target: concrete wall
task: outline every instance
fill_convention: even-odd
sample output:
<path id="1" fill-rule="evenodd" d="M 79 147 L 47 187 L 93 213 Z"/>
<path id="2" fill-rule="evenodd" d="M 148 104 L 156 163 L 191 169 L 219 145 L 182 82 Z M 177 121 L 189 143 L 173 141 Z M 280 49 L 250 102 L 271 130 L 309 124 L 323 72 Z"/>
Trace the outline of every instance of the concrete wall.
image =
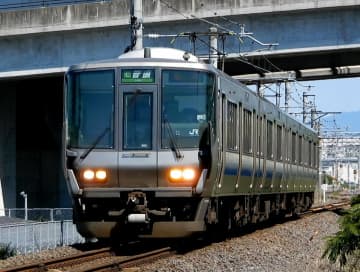
<path id="1" fill-rule="evenodd" d="M 127 25 L 129 21 L 129 10 L 128 1 L 120 0 L 114 0 L 109 2 L 94 3 L 42 8 L 19 11 L 4 12 L 0 13 L 0 36 L 20 35 L 32 33 L 38 33 L 69 30 L 94 28 Z M 360 4 L 360 0 L 327 0 L 323 1 L 315 0 L 299 0 L 295 2 L 292 0 L 225 0 L 221 1 L 217 0 L 185 0 L 179 1 L 175 0 L 159 1 L 161 0 L 147 1 L 143 1 L 144 19 L 144 23 L 164 22 L 187 19 L 194 20 L 191 15 L 202 18 L 206 17 L 210 17 L 234 15 L 246 15 L 266 13 L 273 13 L 294 12 L 327 8 L 341 8 L 355 6 Z"/>
<path id="2" fill-rule="evenodd" d="M 61 159 L 62 98 L 63 77 L 57 77 L 35 78 L 24 79 L 15 81 L 0 81 L 0 177 L 5 204 L 5 208 L 23 208 L 25 200 L 18 194 L 24 190 L 28 196 L 28 208 L 41 207 L 67 207 L 71 205 L 60 165 Z"/>
<path id="3" fill-rule="evenodd" d="M 82 62 L 116 57 L 122 53 L 129 43 L 128 19 L 126 1 L 115 0 L 109 3 L 49 8 L 13 12 L 1 14 L 0 35 L 11 35 L 0 38 L 0 52 L 2 52 L 2 64 L 0 68 L 0 77 L 4 78 L 18 74 L 35 74 L 41 70 L 54 69 L 58 71 L 63 71 L 71 64 Z M 343 7 L 337 9 L 331 8 L 300 10 L 295 9 L 289 10 L 291 5 L 287 2 L 281 1 L 279 5 L 264 1 L 242 1 L 241 6 L 248 5 L 258 5 L 247 15 L 238 2 L 232 1 L 221 2 L 207 1 L 205 7 L 200 8 L 197 1 L 171 1 L 172 5 L 185 14 L 191 9 L 198 15 L 210 15 L 208 11 L 201 10 L 212 6 L 212 13 L 223 11 L 227 14 L 238 14 L 227 18 L 236 22 L 245 23 L 247 31 L 251 31 L 257 39 L 265 43 L 279 43 L 276 49 L 285 49 L 327 46 L 337 46 L 353 44 L 360 44 L 360 37 L 355 29 L 360 29 L 360 6 L 348 6 L 358 2 L 350 1 L 335 2 L 329 1 L 319 1 L 319 6 L 329 3 L 345 3 Z M 186 31 L 207 31 L 210 25 L 198 20 L 185 20 L 171 9 L 163 6 L 159 1 L 145 1 L 145 18 L 144 33 L 176 34 Z M 225 48 L 227 53 L 247 52 L 266 48 L 244 38 L 244 43 L 240 43 L 237 37 L 228 37 L 225 42 Z M 152 39 L 144 38 L 144 46 L 168 46 L 192 51 L 192 46 L 187 38 L 178 38 L 175 43 L 170 44 L 170 38 Z M 213 17 L 210 21 L 238 32 L 238 26 L 225 21 L 222 17 Z M 207 53 L 208 49 L 207 45 L 197 41 L 197 53 Z M 277 12 L 260 14 L 254 13 L 257 9 Z M 316 1 L 309 1 L 307 7 L 314 7 Z M 166 19 L 175 21 L 159 22 Z M 21 34 L 27 32 L 32 34 Z"/>
<path id="4" fill-rule="evenodd" d="M 16 207 L 16 86 L 14 83 L 0 84 L 0 179 L 2 183 L 2 189 L 4 197 L 4 201 L 6 204 L 6 208 L 11 207 Z"/>

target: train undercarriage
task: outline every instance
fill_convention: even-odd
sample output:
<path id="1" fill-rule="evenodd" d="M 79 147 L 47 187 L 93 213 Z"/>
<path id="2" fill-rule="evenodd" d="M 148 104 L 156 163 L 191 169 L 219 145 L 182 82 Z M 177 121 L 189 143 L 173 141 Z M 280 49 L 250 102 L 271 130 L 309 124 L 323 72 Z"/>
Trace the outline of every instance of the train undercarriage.
<path id="1" fill-rule="evenodd" d="M 313 202 L 314 192 L 258 195 L 250 195 L 204 198 L 197 197 L 161 198 L 156 197 L 153 193 L 137 191 L 128 193 L 123 192 L 124 197 L 116 198 L 89 198 L 75 201 L 74 220 L 80 233 L 85 237 L 90 238 L 111 239 L 115 241 L 137 238 L 180 238 L 215 230 L 219 235 L 228 231 L 238 230 L 250 224 L 256 224 L 271 219 L 278 219 L 290 215 L 294 216 L 310 208 Z"/>

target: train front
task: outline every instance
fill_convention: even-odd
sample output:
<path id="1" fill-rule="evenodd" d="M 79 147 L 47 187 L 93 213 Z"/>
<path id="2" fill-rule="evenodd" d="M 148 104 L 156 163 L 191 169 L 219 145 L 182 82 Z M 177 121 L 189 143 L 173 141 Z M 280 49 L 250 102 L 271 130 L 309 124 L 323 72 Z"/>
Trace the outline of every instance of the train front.
<path id="1" fill-rule="evenodd" d="M 206 69 L 207 65 L 191 60 L 188 54 L 177 50 L 168 52 L 158 51 L 158 58 L 145 58 L 142 52 L 131 52 L 129 56 L 121 57 L 115 62 L 81 65 L 70 68 L 66 76 L 65 93 L 64 154 L 65 174 L 69 190 L 73 199 L 74 222 L 77 226 L 78 230 L 84 237 L 109 238 L 129 238 L 133 235 L 143 237 L 183 237 L 205 230 L 204 219 L 208 206 L 208 199 L 203 197 L 208 185 L 207 180 L 211 170 L 211 146 L 214 141 L 215 119 L 215 75 Z M 178 60 L 161 61 L 164 56 L 180 56 Z"/>

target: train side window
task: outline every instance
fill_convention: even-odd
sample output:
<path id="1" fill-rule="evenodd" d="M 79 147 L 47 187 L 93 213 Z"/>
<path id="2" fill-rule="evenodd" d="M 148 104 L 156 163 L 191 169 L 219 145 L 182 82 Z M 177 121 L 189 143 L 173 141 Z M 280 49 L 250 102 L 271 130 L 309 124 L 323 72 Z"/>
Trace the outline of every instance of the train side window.
<path id="1" fill-rule="evenodd" d="M 304 151 L 303 153 L 304 149 L 303 151 L 304 146 L 303 141 L 303 137 L 301 136 L 299 136 L 299 142 L 298 146 L 299 150 L 298 155 L 298 163 L 300 164 L 304 164 L 304 153 L 303 155 Z"/>
<path id="2" fill-rule="evenodd" d="M 294 160 L 292 156 L 292 134 L 291 129 L 285 129 L 285 135 L 287 147 L 286 146 L 286 151 L 287 161 L 292 162 Z"/>
<path id="3" fill-rule="evenodd" d="M 236 150 L 238 149 L 237 144 L 236 134 L 237 128 L 237 104 L 228 101 L 227 106 L 227 148 L 230 150 Z"/>
<path id="4" fill-rule="evenodd" d="M 258 147 L 257 154 L 258 156 L 263 157 L 264 153 L 263 134 L 263 120 L 262 116 L 258 116 L 257 119 L 257 128 L 258 126 L 257 134 L 258 142 L 257 149 Z"/>
<path id="5" fill-rule="evenodd" d="M 308 149 L 307 147 L 308 151 L 308 166 L 311 167 L 313 166 L 312 155 L 312 143 L 310 140 L 308 143 Z"/>
<path id="6" fill-rule="evenodd" d="M 296 134 L 294 131 L 291 135 L 291 160 L 294 164 L 295 163 L 297 162 L 296 149 Z"/>
<path id="7" fill-rule="evenodd" d="M 282 147 L 283 143 L 282 136 L 282 127 L 279 125 L 277 125 L 276 138 L 277 139 L 276 144 L 277 144 L 276 149 L 276 157 L 277 161 L 282 161 Z"/>
<path id="8" fill-rule="evenodd" d="M 308 143 L 305 138 L 304 136 L 303 141 L 303 145 L 302 160 L 304 166 L 307 166 L 308 160 Z"/>
<path id="9" fill-rule="evenodd" d="M 267 121 L 267 155 L 267 159 L 273 159 L 273 122 L 268 120 Z"/>
<path id="10" fill-rule="evenodd" d="M 307 148 L 308 152 L 307 156 L 308 160 L 307 164 L 308 162 L 308 167 L 312 167 L 312 162 L 313 164 L 312 159 L 312 154 L 311 156 L 312 150 L 311 151 L 312 146 L 312 142 L 310 141 L 307 142 Z"/>
<path id="11" fill-rule="evenodd" d="M 314 143 L 313 146 L 313 159 L 314 163 L 313 164 L 314 168 L 318 168 L 318 163 L 319 159 L 318 148 L 316 143 Z"/>
<path id="12" fill-rule="evenodd" d="M 243 115 L 243 147 L 244 153 L 251 154 L 252 152 L 252 143 L 251 138 L 252 140 L 252 112 L 245 109 L 244 108 Z"/>

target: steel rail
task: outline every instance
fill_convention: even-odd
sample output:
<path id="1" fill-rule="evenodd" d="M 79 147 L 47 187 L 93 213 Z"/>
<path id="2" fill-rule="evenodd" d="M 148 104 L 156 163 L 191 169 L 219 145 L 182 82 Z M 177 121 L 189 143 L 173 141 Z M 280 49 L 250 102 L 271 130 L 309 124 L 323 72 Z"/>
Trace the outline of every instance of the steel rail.
<path id="1" fill-rule="evenodd" d="M 125 267 L 135 266 L 135 265 L 144 263 L 163 257 L 172 255 L 171 247 L 167 247 L 143 253 L 131 256 L 114 256 L 110 248 L 106 247 L 98 250 L 94 250 L 49 260 L 42 261 L 34 263 L 17 266 L 16 267 L 0 269 L 1 272 L 17 272 L 48 271 L 49 269 L 66 268 L 66 272 L 82 272 L 105 271 L 114 271 L 114 269 L 119 269 L 119 271 Z M 109 257 L 111 258 L 104 259 L 104 257 Z"/>
<path id="2" fill-rule="evenodd" d="M 346 201 L 337 202 L 333 203 L 327 203 L 319 206 L 315 206 L 309 209 L 308 212 L 311 213 L 316 213 L 326 211 L 333 211 L 350 205 L 350 200 L 346 200 Z"/>
<path id="3" fill-rule="evenodd" d="M 36 271 L 47 271 L 46 268 L 53 268 L 64 267 L 76 263 L 80 263 L 83 261 L 87 261 L 95 259 L 106 256 L 113 255 L 110 247 L 100 249 L 88 251 L 67 256 L 63 257 L 36 262 L 30 264 L 26 264 L 14 267 L 0 269 L 1 272 L 13 272 Z"/>
<path id="4" fill-rule="evenodd" d="M 84 272 L 107 271 L 122 271 L 123 268 L 137 265 L 152 261 L 160 258 L 169 256 L 173 254 L 173 252 L 170 247 L 163 248 L 136 255 L 123 257 L 122 256 L 116 257 L 112 259 L 102 261 L 101 263 L 89 264 L 87 266 L 79 267 L 74 268 L 74 270 L 66 270 L 69 272 Z"/>

